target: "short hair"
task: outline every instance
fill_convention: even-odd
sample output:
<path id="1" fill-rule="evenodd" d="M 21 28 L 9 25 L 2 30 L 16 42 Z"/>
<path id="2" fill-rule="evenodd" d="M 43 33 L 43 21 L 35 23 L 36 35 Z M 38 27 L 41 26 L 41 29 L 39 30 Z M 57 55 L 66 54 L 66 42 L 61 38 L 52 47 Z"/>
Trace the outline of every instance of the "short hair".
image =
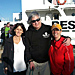
<path id="1" fill-rule="evenodd" d="M 8 24 L 4 24 L 4 26 L 6 25 Z"/>
<path id="2" fill-rule="evenodd" d="M 23 32 L 21 36 L 25 36 L 26 30 L 25 25 L 24 27 L 23 23 L 16 23 L 13 28 L 11 32 L 11 33 L 14 37 L 16 35 L 14 30 L 19 26 L 21 26 L 21 27 L 23 30 Z"/>
<path id="3" fill-rule="evenodd" d="M 1 19 L 0 21 L 1 23 Z"/>
<path id="4" fill-rule="evenodd" d="M 13 26 L 13 24 L 10 24 L 10 26 Z"/>
<path id="5" fill-rule="evenodd" d="M 28 19 L 27 23 L 30 24 L 31 24 L 31 21 L 33 17 L 38 16 L 39 16 L 40 19 L 40 14 L 36 11 L 32 11 L 34 12 L 31 12 L 28 18 Z"/>
<path id="6" fill-rule="evenodd" d="M 10 22 L 7 22 L 8 25 Z"/>

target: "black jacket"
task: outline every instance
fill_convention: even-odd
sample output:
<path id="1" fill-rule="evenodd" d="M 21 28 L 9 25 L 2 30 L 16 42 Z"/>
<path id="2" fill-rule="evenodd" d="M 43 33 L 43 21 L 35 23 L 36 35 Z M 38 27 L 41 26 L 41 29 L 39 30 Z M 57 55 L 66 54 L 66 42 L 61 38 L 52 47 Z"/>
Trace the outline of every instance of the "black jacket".
<path id="1" fill-rule="evenodd" d="M 26 33 L 26 41 L 27 45 L 26 54 L 27 60 L 28 62 L 31 58 L 32 59 L 37 62 L 40 63 L 41 63 L 45 62 L 49 60 L 48 55 L 48 51 L 50 46 L 51 36 L 51 27 L 47 25 L 44 25 L 42 22 L 42 25 L 40 29 L 39 30 L 35 30 L 33 26 L 31 24 L 29 27 L 27 32 Z"/>
<path id="2" fill-rule="evenodd" d="M 4 50 L 2 56 L 2 60 L 4 64 L 4 68 L 7 67 L 9 72 L 13 72 L 13 68 L 14 56 L 14 48 L 13 37 L 11 37 L 5 40 Z M 23 44 L 25 45 L 26 43 L 25 44 L 25 39 L 26 38 L 22 37 Z M 25 60 L 26 62 L 26 57 Z"/>

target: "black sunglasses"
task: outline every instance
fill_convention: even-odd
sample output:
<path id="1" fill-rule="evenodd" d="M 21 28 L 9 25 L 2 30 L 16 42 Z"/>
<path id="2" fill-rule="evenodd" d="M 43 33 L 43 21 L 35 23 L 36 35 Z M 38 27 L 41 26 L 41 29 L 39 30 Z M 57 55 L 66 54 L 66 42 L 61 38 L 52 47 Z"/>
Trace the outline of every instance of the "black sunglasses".
<path id="1" fill-rule="evenodd" d="M 31 23 L 35 23 L 37 20 L 37 22 L 40 21 L 40 17 L 39 19 L 33 20 L 32 19 Z"/>
<path id="2" fill-rule="evenodd" d="M 57 28 L 55 28 L 51 31 L 61 31 L 61 28 L 60 30 Z"/>

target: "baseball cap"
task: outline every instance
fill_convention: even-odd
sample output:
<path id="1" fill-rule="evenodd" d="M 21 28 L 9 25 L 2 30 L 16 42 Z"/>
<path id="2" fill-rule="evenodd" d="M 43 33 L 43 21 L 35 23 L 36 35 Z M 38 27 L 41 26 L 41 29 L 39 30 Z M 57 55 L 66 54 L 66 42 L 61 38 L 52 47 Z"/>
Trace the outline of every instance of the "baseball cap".
<path id="1" fill-rule="evenodd" d="M 56 23 L 52 25 L 51 29 L 52 31 L 55 27 L 56 28 L 60 30 L 62 30 L 62 28 L 60 24 L 58 24 Z"/>

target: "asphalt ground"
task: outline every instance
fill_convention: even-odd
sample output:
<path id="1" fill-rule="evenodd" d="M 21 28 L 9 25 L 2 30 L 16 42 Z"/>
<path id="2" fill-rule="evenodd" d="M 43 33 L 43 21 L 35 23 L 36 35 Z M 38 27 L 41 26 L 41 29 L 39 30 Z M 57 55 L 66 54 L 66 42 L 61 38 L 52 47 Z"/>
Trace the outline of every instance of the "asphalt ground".
<path id="1" fill-rule="evenodd" d="M 5 75 L 3 71 L 3 65 L 2 61 L 0 61 L 0 75 Z M 74 55 L 74 68 L 73 75 L 75 75 L 75 48 L 73 49 Z M 1 51 L 1 44 L 0 46 L 0 59 L 1 59 L 1 55 L 3 51 L 3 47 Z"/>

